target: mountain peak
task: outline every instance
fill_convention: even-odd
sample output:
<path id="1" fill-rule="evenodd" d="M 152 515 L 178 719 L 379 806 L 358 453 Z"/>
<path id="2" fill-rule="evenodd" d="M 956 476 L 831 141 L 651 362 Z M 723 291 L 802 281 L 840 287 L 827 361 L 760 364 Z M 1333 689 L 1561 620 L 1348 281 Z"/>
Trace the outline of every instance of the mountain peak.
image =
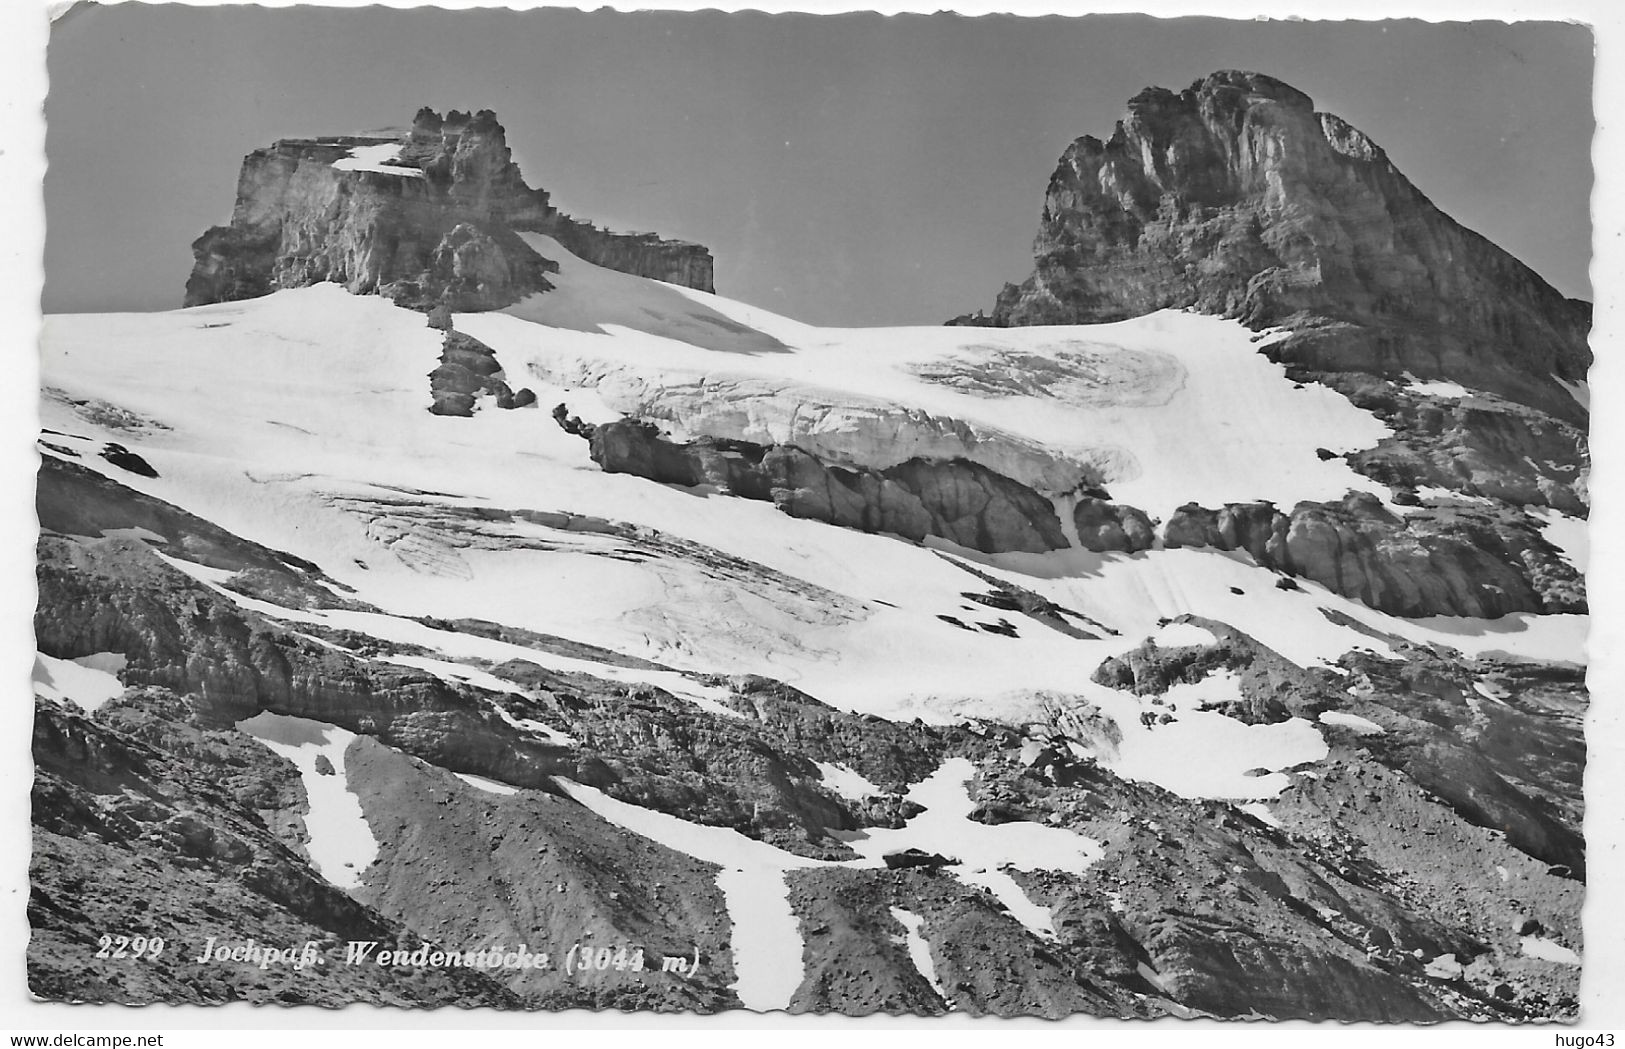
<path id="1" fill-rule="evenodd" d="M 1294 336 L 1273 344 L 1271 353 L 1309 370 L 1398 374 L 1457 380 L 1572 419 L 1576 406 L 1560 384 L 1585 378 L 1590 305 L 1565 298 L 1521 262 L 1444 214 L 1399 172 L 1370 137 L 1335 115 L 1316 112 L 1310 95 L 1265 74 L 1227 69 L 1201 79 L 1182 92 L 1152 86 L 1133 96 L 1109 138 L 1081 137 L 1068 146 L 1050 179 L 1035 247 L 1035 273 L 1000 293 L 992 316 L 966 319 L 998 325 L 1093 323 L 1119 320 L 1167 308 L 1191 308 L 1243 320 L 1253 327 L 1292 327 Z"/>
<path id="2" fill-rule="evenodd" d="M 544 189 L 528 187 L 507 145 L 505 130 L 491 110 L 439 112 L 423 106 L 405 131 L 283 140 L 249 154 L 243 162 L 231 223 L 209 230 L 193 244 L 195 263 L 186 291 L 186 306 L 261 296 L 275 290 L 323 282 L 339 283 L 355 294 L 379 294 L 418 309 L 443 306 L 460 311 L 500 308 L 551 288 L 545 275 L 557 267 L 524 243 L 520 233 L 546 233 L 580 257 L 610 269 L 712 291 L 712 259 L 705 247 L 646 234 L 616 234 L 559 212 Z"/>

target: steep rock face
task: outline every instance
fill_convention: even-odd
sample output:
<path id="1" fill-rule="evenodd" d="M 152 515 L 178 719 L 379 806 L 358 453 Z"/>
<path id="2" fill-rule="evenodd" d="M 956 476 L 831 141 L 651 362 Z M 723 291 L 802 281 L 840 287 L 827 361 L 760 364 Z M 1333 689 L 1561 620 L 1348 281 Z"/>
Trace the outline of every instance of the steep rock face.
<path id="1" fill-rule="evenodd" d="M 681 445 L 662 439 L 653 424 L 629 419 L 594 427 L 589 436 L 592 458 L 607 472 L 630 473 L 661 482 L 690 486 L 709 483 L 740 497 L 770 501 L 789 514 L 871 532 L 890 532 L 918 541 L 932 534 L 984 552 L 1043 552 L 1068 546 L 1051 502 L 1024 485 L 967 460 L 936 461 L 916 458 L 884 470 L 830 466 L 797 447 L 705 438 Z"/>
<path id="2" fill-rule="evenodd" d="M 530 719 L 566 725 L 608 794 L 620 800 L 708 825 L 730 827 L 801 855 L 846 859 L 850 851 L 829 832 L 900 824 L 903 801 L 893 794 L 877 795 L 860 802 L 830 794 L 814 761 L 834 761 L 899 788 L 935 767 L 940 748 L 917 729 L 872 725 L 777 683 L 753 678 L 731 682 L 730 714 L 720 714 L 656 688 L 619 686 L 585 675 L 561 675 L 519 659 L 495 668 L 495 673 L 537 695 L 537 701 L 508 699 L 509 710 Z"/>
<path id="3" fill-rule="evenodd" d="M 1580 518 L 1588 515 L 1589 448 L 1585 430 L 1539 411 L 1489 395 L 1461 398 L 1393 396 L 1388 385 L 1351 382 L 1338 385 L 1356 404 L 1379 413 L 1395 432 L 1375 447 L 1346 455 L 1350 467 L 1397 490 L 1436 487 L 1519 506 L 1546 506 Z"/>
<path id="4" fill-rule="evenodd" d="M 545 276 L 558 268 L 524 244 L 518 232 L 549 233 L 585 259 L 622 271 L 711 291 L 711 257 L 704 247 L 643 234 L 613 234 L 558 212 L 545 190 L 528 188 L 512 160 L 503 129 L 489 110 L 470 116 L 453 111 L 445 119 L 425 108 L 402 136 L 352 136 L 282 140 L 245 157 L 230 225 L 210 229 L 192 245 L 196 263 L 186 288 L 186 306 L 253 297 L 285 288 L 332 280 L 356 294 L 383 294 L 405 305 L 426 308 L 444 304 L 457 311 L 495 309 L 551 287 Z"/>
<path id="5" fill-rule="evenodd" d="M 1153 87 L 1134 97 L 1110 138 L 1081 137 L 1066 149 L 1046 191 L 1033 276 L 1002 291 L 992 314 L 961 321 L 1007 325 L 1105 322 L 1168 308 L 1190 308 L 1239 318 L 1256 327 L 1281 325 L 1296 331 L 1267 349 L 1275 357 L 1308 369 L 1449 377 L 1571 419 L 1580 418 L 1569 395 L 1550 377 L 1583 381 L 1589 362 L 1590 305 L 1565 298 L 1524 265 L 1442 213 L 1399 173 L 1370 138 L 1333 115 L 1315 112 L 1310 97 L 1282 82 L 1254 73 L 1224 70 L 1178 93 Z"/>
<path id="6" fill-rule="evenodd" d="M 1309 579 L 1380 610 L 1402 616 L 1449 615 L 1492 618 L 1515 612 L 1581 611 L 1584 607 L 1583 582 L 1524 516 L 1503 509 L 1468 507 L 1427 507 L 1398 518 L 1367 493 L 1351 493 L 1338 503 L 1301 503 L 1288 515 L 1267 504 L 1232 504 L 1216 511 L 1190 504 L 1180 508 L 1164 527 L 1165 546 L 1245 550 L 1261 565 Z"/>
<path id="7" fill-rule="evenodd" d="M 1585 803 L 1581 786 L 1585 759 L 1583 714 L 1586 704 L 1583 669 L 1485 662 L 1467 668 L 1420 647 L 1400 646 L 1402 658 L 1389 660 L 1367 652 L 1350 652 L 1341 661 L 1365 697 L 1359 712 L 1385 729 L 1362 740 L 1376 759 L 1406 774 L 1471 823 L 1505 833 L 1507 844 L 1551 865 L 1558 876 L 1585 880 L 1585 839 L 1579 832 Z M 1485 690 L 1497 696 L 1493 712 L 1486 710 Z"/>

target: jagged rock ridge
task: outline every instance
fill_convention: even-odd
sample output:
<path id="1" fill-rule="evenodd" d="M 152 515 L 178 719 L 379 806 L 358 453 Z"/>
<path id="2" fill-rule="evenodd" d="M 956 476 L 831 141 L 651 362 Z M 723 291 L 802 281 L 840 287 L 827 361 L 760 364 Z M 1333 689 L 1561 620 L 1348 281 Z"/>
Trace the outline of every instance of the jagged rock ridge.
<path id="1" fill-rule="evenodd" d="M 354 294 L 379 294 L 414 308 L 494 309 L 550 288 L 545 275 L 558 267 L 522 242 L 519 232 L 546 233 L 585 259 L 610 269 L 712 291 L 712 258 L 704 246 L 641 234 L 612 233 L 557 211 L 546 190 L 527 187 L 506 143 L 504 129 L 488 109 L 471 116 L 453 110 L 445 118 L 425 107 L 405 134 L 285 139 L 250 153 L 243 162 L 231 223 L 208 230 L 193 245 L 195 265 L 186 287 L 186 306 L 255 297 L 280 289 L 327 281 L 341 283 Z"/>
<path id="2" fill-rule="evenodd" d="M 1574 420 L 1576 406 L 1553 379 L 1583 381 L 1591 359 L 1586 343 L 1591 305 L 1564 297 L 1521 262 L 1445 215 L 1405 178 L 1367 135 L 1332 114 L 1316 112 L 1310 96 L 1273 78 L 1252 72 L 1220 71 L 1179 92 L 1150 87 L 1130 100 L 1126 114 L 1106 141 L 1085 135 L 1068 146 L 1048 184 L 1035 250 L 1036 271 L 1020 285 L 1006 285 L 990 315 L 970 315 L 959 322 L 1007 325 L 1111 322 L 1165 308 L 1191 308 L 1241 319 L 1254 327 L 1286 326 L 1296 333 L 1268 350 L 1279 359 L 1316 371 L 1447 377 Z"/>

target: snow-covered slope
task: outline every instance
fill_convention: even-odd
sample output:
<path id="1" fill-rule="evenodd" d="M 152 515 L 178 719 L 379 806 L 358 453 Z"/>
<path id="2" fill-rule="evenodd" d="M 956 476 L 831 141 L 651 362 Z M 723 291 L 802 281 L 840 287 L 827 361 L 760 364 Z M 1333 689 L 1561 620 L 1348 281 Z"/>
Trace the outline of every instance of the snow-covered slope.
<path id="1" fill-rule="evenodd" d="M 503 312 L 457 316 L 457 327 L 493 346 L 511 374 L 523 372 L 570 390 L 591 390 L 613 412 L 663 421 L 677 435 L 705 435 L 797 445 L 832 461 L 883 468 L 916 456 L 968 458 L 1053 496 L 1087 483 L 1107 486 L 1114 497 L 1165 519 L 1179 504 L 1336 499 L 1352 488 L 1387 496 L 1387 490 L 1316 451 L 1367 448 L 1389 433 L 1383 424 L 1325 387 L 1296 384 L 1256 351 L 1258 337 L 1237 322 L 1170 310 L 1118 324 L 1065 328 L 971 329 L 940 327 L 817 329 L 712 295 L 603 270 L 577 259 L 549 237 L 526 233 L 530 245 L 560 264 L 556 291 L 534 296 Z"/>
<path id="2" fill-rule="evenodd" d="M 1118 724 L 1123 739 L 1102 759 L 1185 794 L 1273 797 L 1279 778 L 1236 779 L 1246 769 L 1288 767 L 1323 754 L 1314 725 L 1246 726 L 1218 713 L 1188 709 L 1156 728 L 1141 723 L 1142 700 L 1090 682 L 1092 670 L 1184 612 L 1229 622 L 1303 666 L 1326 664 L 1353 647 L 1388 651 L 1379 637 L 1580 663 L 1583 617 L 1530 615 L 1496 620 L 1398 621 L 1312 584 L 1285 590 L 1244 555 L 1185 549 L 1136 553 L 975 554 L 932 539 L 924 546 L 787 517 L 768 505 L 598 472 L 582 443 L 540 411 L 482 411 L 467 419 L 430 415 L 427 375 L 439 358 L 439 336 L 419 314 L 322 284 L 253 300 L 157 314 L 50 317 L 43 346 L 47 440 L 89 466 L 262 544 L 306 558 L 389 616 L 263 610 L 426 645 L 452 664 L 469 656 L 398 616 L 476 617 L 583 642 L 703 674 L 757 673 L 786 681 L 837 707 L 937 722 L 968 716 L 1037 719 L 1057 704 L 1092 704 Z M 673 429 L 814 446 L 838 460 L 882 466 L 917 454 L 976 458 L 1058 495 L 1086 478 L 1107 485 L 1115 498 L 1165 515 L 1182 502 L 1333 499 L 1351 488 L 1388 493 L 1316 448 L 1351 449 L 1380 440 L 1386 428 L 1333 391 L 1290 383 L 1236 322 L 1176 312 L 1090 328 L 817 329 L 700 292 L 596 268 L 540 237 L 535 246 L 561 262 L 557 289 L 499 314 L 457 315 L 456 327 L 493 346 L 509 380 L 590 418 L 623 412 L 672 421 Z M 1024 618 L 995 633 L 1002 615 L 964 596 L 987 588 L 966 566 L 1040 594 L 1108 630 L 1095 640 L 1077 639 Z M 131 475 L 93 454 L 108 441 L 140 453 L 159 476 Z M 1208 771 L 1193 778 L 1187 756 L 1202 753 Z"/>

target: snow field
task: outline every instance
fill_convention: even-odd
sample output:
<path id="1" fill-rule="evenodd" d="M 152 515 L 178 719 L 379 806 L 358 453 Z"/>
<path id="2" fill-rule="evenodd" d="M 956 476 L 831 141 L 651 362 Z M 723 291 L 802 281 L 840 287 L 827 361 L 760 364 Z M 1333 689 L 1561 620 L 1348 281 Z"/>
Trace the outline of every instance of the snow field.
<path id="1" fill-rule="evenodd" d="M 1007 719 L 1063 696 L 1095 704 L 1120 726 L 1124 742 L 1100 758 L 1120 773 L 1194 796 L 1267 799 L 1285 783 L 1279 770 L 1314 759 L 1325 743 L 1309 722 L 1250 727 L 1198 706 L 1220 700 L 1221 677 L 1201 684 L 1170 725 L 1141 726 L 1142 705 L 1087 681 L 1096 666 L 1133 637 L 1208 644 L 1209 632 L 1158 624 L 1186 611 L 1232 624 L 1302 666 L 1326 665 L 1354 646 L 1392 654 L 1383 642 L 1325 619 L 1323 608 L 1407 640 L 1487 653 L 1582 662 L 1584 616 L 1396 620 L 1308 583 L 1288 592 L 1243 555 L 1186 549 L 1106 556 L 1075 549 L 1043 555 L 979 555 L 936 540 L 922 547 L 786 517 L 771 506 L 601 473 L 543 411 L 482 411 L 469 420 L 430 416 L 426 374 L 438 363 L 440 335 L 417 314 L 325 285 L 165 314 L 48 318 L 42 363 L 47 383 L 74 397 L 105 400 L 155 422 L 134 432 L 98 424 L 54 397 L 41 408 L 48 427 L 137 447 L 161 475 L 142 479 L 87 457 L 84 464 L 271 547 L 309 558 L 386 614 L 289 610 L 229 594 L 237 603 L 290 623 L 322 623 L 437 652 L 398 661 L 502 692 L 514 688 L 459 660 L 527 659 L 550 668 L 665 689 L 717 714 L 735 716 L 721 690 L 672 671 L 632 671 L 420 626 L 405 616 L 480 617 L 656 660 L 689 672 L 766 674 L 844 709 L 943 723 L 972 715 Z M 860 453 L 872 433 L 841 428 L 872 411 L 955 422 L 943 434 L 992 435 L 1012 456 L 1031 446 L 1108 471 L 1114 497 L 1157 514 L 1185 501 L 1331 498 L 1369 483 L 1313 453 L 1318 446 L 1367 447 L 1387 431 L 1328 389 L 1292 386 L 1236 323 L 1171 311 L 1109 326 L 1029 329 L 818 329 L 707 294 L 603 271 L 538 242 L 562 267 L 558 290 L 503 314 L 459 315 L 458 327 L 492 344 L 509 374 L 554 377 L 537 395 L 602 420 L 633 390 L 703 389 L 706 417 L 723 426 L 731 391 L 757 389 L 849 410 L 824 436 Z M 960 629 L 937 618 L 950 614 L 973 626 L 998 617 L 960 595 L 985 586 L 935 555 L 937 546 L 1117 630 L 1121 637 L 1079 642 L 1016 616 L 1019 638 Z M 506 520 L 473 523 L 459 511 L 524 508 L 629 522 L 742 559 L 733 575 L 703 557 L 624 555 L 620 538 Z M 985 362 L 1018 361 L 1063 376 L 1055 387 L 996 396 L 922 377 L 926 372 L 962 377 Z M 193 576 L 218 588 L 225 575 L 191 566 Z M 1574 533 L 1566 518 L 1552 520 L 1549 535 Z M 218 410 L 220 390 L 231 390 L 231 412 Z"/>
<path id="2" fill-rule="evenodd" d="M 1067 462 L 1098 473 L 1115 498 L 1163 519 L 1191 499 L 1208 506 L 1264 498 L 1287 506 L 1303 499 L 1336 499 L 1350 489 L 1391 494 L 1338 460 L 1322 461 L 1315 450 L 1349 451 L 1371 446 L 1389 433 L 1385 425 L 1326 387 L 1295 384 L 1258 352 L 1254 333 L 1234 321 L 1169 310 L 1113 325 L 1000 329 L 933 327 L 819 329 L 701 292 L 605 271 L 575 257 L 549 238 L 531 234 L 525 237 L 541 254 L 560 263 L 556 289 L 501 313 L 457 315 L 456 326 L 494 347 L 508 369 L 597 390 L 605 402 L 624 413 L 666 415 L 661 402 L 672 399 L 688 432 L 849 449 L 854 460 L 882 467 L 915 454 L 910 441 L 958 422 L 970 430 L 957 438 L 965 455 L 1058 496 L 1082 478 L 1063 479 Z M 1090 387 L 1089 410 L 1080 411 L 1072 398 L 1037 392 L 989 397 L 921 377 L 921 369 L 980 368 L 999 358 L 1066 371 L 1080 354 L 1097 365 L 1070 380 Z M 873 417 L 877 408 L 919 412 L 918 424 L 900 432 Z M 1118 359 L 1166 361 L 1167 368 L 1113 367 Z M 741 343 L 745 331 L 766 335 L 771 346 Z M 1004 452 L 982 452 L 983 437 L 990 444 L 1016 443 Z"/>

